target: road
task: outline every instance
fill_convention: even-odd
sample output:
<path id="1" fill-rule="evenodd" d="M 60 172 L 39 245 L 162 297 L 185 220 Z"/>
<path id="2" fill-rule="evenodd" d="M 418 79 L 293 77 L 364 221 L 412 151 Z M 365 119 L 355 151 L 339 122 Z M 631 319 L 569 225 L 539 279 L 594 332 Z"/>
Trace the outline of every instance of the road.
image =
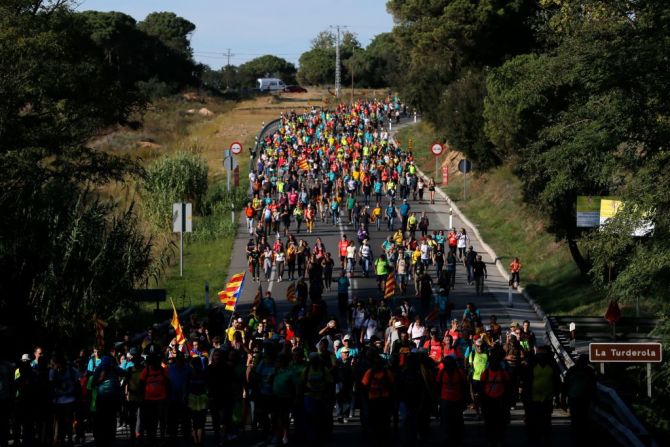
<path id="1" fill-rule="evenodd" d="M 481 311 L 482 321 L 487 322 L 490 315 L 495 314 L 502 326 L 528 319 L 540 345 L 546 340 L 542 322 L 520 294 L 513 294 L 513 307 L 508 307 L 508 279 L 494 266 L 494 261 L 484 248 L 483 243 L 458 215 L 454 214 L 452 225 L 459 229 L 465 227 L 471 239 L 471 244 L 487 264 L 488 278 L 485 283 L 485 296 L 475 296 L 474 286 L 467 285 L 465 270 L 462 265 L 457 266 L 456 286 L 450 293 L 450 298 L 455 304 L 454 316 L 461 316 L 468 302 L 474 302 Z M 356 232 L 353 226 L 346 224 L 343 219 L 343 224 L 333 226 L 330 222 L 317 222 L 314 234 L 301 233 L 296 235 L 297 239 L 305 239 L 311 246 L 319 236 L 336 260 L 336 269 L 333 276 L 337 278 L 340 272 L 337 254 L 337 246 L 342 234 L 346 234 L 348 238 L 356 240 Z M 436 194 L 435 205 L 430 205 L 427 194 L 421 202 L 410 200 L 411 210 L 417 212 L 418 217 L 424 210 L 430 221 L 429 231 L 448 228 L 451 203 L 447 196 Z M 245 252 L 248 239 L 245 222 L 241 220 L 228 273 L 230 275 L 244 271 L 248 268 Z M 289 311 L 292 306 L 286 299 L 286 290 L 290 283 L 287 281 L 277 282 L 274 271 L 270 282 L 262 281 L 263 292 L 270 290 L 277 303 L 278 315 Z M 377 291 L 375 278 L 362 278 L 359 266 L 352 281 L 352 294 L 366 300 L 369 296 L 380 299 L 382 294 Z M 554 415 L 553 437 L 555 445 L 565 445 L 570 441 L 569 430 L 569 420 L 563 411 L 556 411 Z M 483 422 L 473 420 L 473 415 L 465 413 L 469 419 L 466 437 L 470 443 L 465 445 L 483 445 Z M 522 410 L 518 409 L 513 412 L 513 420 L 508 442 L 524 442 L 526 438 L 522 428 Z M 238 303 L 238 309 L 247 310 L 257 294 L 257 283 L 248 280 Z M 377 231 L 374 225 L 370 225 L 370 243 L 375 255 L 381 254 L 381 243 L 390 234 L 382 223 L 382 231 Z M 356 437 L 349 438 L 352 428 L 336 426 L 334 438 L 355 442 Z M 336 290 L 323 292 L 330 313 L 336 314 Z M 411 285 L 406 296 L 414 297 L 414 289 Z M 419 309 L 420 305 L 416 301 L 415 308 Z"/>

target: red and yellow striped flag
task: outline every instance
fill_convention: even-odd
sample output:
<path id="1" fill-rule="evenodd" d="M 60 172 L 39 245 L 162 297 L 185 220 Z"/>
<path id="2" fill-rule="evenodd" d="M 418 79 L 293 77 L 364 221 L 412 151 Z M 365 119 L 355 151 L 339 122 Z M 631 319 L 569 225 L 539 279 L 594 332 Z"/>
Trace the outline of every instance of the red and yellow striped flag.
<path id="1" fill-rule="evenodd" d="M 171 301 L 173 309 L 173 315 L 172 319 L 171 324 L 175 331 L 175 336 L 177 344 L 181 346 L 185 341 L 185 339 L 181 325 L 179 321 L 178 314 L 176 310 L 175 306 L 172 300 Z"/>
<path id="2" fill-rule="evenodd" d="M 286 297 L 289 302 L 293 303 L 297 301 L 296 288 L 295 281 L 288 286 L 286 294 Z"/>
<path id="3" fill-rule="evenodd" d="M 308 171 L 310 168 L 309 163 L 305 157 L 303 156 L 302 156 L 298 158 L 298 168 L 304 171 Z"/>
<path id="4" fill-rule="evenodd" d="M 386 280 L 385 287 L 384 298 L 387 299 L 393 297 L 395 294 L 395 287 L 396 285 L 394 275 L 391 271 L 388 276 Z"/>
<path id="5" fill-rule="evenodd" d="M 218 294 L 220 302 L 225 305 L 225 310 L 234 312 L 237 301 L 242 290 L 243 289 L 246 272 L 242 272 L 231 277 L 224 290 L 220 291 Z"/>

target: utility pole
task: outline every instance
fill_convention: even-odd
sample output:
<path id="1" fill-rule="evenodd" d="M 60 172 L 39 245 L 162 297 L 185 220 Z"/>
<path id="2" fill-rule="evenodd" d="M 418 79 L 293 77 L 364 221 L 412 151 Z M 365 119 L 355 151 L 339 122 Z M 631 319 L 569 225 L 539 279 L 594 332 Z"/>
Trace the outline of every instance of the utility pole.
<path id="1" fill-rule="evenodd" d="M 336 97 L 339 98 L 341 89 L 341 76 L 340 43 L 340 28 L 346 28 L 346 26 L 336 25 L 330 27 L 336 29 L 336 56 L 335 79 L 335 87 Z"/>
<path id="2" fill-rule="evenodd" d="M 232 49 L 228 48 L 226 53 L 223 55 L 227 57 L 227 62 L 226 66 L 230 66 L 230 59 L 232 56 L 236 56 L 232 53 L 231 54 L 231 50 Z"/>

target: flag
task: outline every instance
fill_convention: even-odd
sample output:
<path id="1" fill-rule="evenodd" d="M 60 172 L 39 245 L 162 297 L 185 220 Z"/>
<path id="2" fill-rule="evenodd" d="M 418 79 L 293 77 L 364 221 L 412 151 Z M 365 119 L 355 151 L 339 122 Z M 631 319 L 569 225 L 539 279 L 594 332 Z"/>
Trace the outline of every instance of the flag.
<path id="1" fill-rule="evenodd" d="M 303 156 L 302 156 L 298 158 L 298 168 L 304 171 L 308 171 L 310 169 L 309 164 L 309 163 L 305 157 Z"/>
<path id="2" fill-rule="evenodd" d="M 242 272 L 231 277 L 224 290 L 219 292 L 218 294 L 220 302 L 225 305 L 225 310 L 230 311 L 234 311 L 238 299 L 243 289 L 246 272 Z"/>
<path id="3" fill-rule="evenodd" d="M 183 332 L 174 303 L 171 298 L 173 310 L 173 315 L 172 319 L 171 324 L 175 331 L 175 336 L 177 344 L 181 346 L 185 342 L 185 338 Z"/>
<path id="4" fill-rule="evenodd" d="M 436 306 L 426 315 L 425 320 L 426 322 L 430 322 L 435 320 L 439 315 L 439 310 L 438 306 Z"/>
<path id="5" fill-rule="evenodd" d="M 288 286 L 286 294 L 286 297 L 289 302 L 293 303 L 297 301 L 296 288 L 295 281 Z"/>
<path id="6" fill-rule="evenodd" d="M 388 277 L 387 277 L 385 285 L 384 298 L 387 299 L 393 297 L 395 294 L 395 279 L 393 273 L 389 273 Z"/>

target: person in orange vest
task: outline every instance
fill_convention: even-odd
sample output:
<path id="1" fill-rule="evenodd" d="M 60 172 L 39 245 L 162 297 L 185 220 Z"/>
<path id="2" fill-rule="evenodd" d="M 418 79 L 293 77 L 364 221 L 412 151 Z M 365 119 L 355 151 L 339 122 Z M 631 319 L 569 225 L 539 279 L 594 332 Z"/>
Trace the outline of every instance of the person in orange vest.
<path id="1" fill-rule="evenodd" d="M 247 228 L 249 235 L 253 235 L 255 228 L 254 222 L 255 210 L 252 205 L 252 204 L 251 200 L 244 209 L 246 218 L 247 226 Z"/>
<path id="2" fill-rule="evenodd" d="M 464 371 L 458 367 L 455 357 L 449 356 L 445 356 L 442 362 L 443 368 L 438 371 L 436 378 L 442 425 L 449 442 L 454 445 L 461 445 L 463 438 L 464 427 L 463 412 L 465 408 L 465 401 L 467 390 L 467 380 Z"/>
<path id="3" fill-rule="evenodd" d="M 519 275 L 521 267 L 521 264 L 518 257 L 515 257 L 513 261 L 510 264 L 510 278 L 509 285 L 515 289 L 517 288 L 520 281 L 520 277 Z"/>
<path id="4" fill-rule="evenodd" d="M 341 265 L 342 269 L 346 268 L 345 267 L 345 263 L 347 258 L 347 249 L 349 246 L 349 242 L 346 235 L 342 234 L 341 239 L 338 244 L 338 249 L 340 257 Z"/>

